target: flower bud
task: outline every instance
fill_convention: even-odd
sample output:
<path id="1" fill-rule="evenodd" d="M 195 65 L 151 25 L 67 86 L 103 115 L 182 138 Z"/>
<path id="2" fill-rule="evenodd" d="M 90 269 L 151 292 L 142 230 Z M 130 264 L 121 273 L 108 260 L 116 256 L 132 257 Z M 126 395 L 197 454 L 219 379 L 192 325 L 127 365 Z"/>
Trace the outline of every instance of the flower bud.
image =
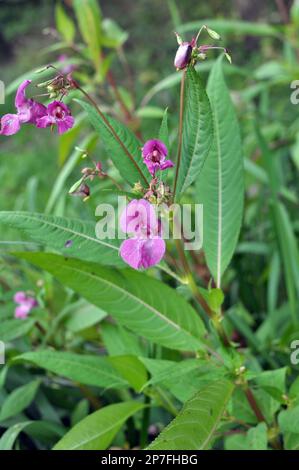
<path id="1" fill-rule="evenodd" d="M 189 63 L 191 59 L 192 53 L 192 48 L 191 44 L 187 42 L 183 42 L 179 47 L 176 54 L 174 62 L 175 67 L 178 69 L 184 69 Z"/>

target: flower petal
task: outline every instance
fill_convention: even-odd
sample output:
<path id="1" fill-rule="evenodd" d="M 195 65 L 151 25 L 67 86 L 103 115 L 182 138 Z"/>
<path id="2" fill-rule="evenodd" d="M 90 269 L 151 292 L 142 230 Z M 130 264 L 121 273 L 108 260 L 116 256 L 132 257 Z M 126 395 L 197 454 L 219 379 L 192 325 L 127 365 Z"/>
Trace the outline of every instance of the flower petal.
<path id="1" fill-rule="evenodd" d="M 31 309 L 30 308 L 30 307 L 24 304 L 20 305 L 21 306 L 16 307 L 15 312 L 15 318 L 22 319 L 26 319 Z"/>
<path id="2" fill-rule="evenodd" d="M 29 101 L 26 97 L 25 92 L 26 88 L 30 85 L 31 81 L 32 80 L 25 80 L 25 81 L 21 83 L 21 84 L 18 88 L 15 99 L 15 105 L 18 111 L 22 106 L 23 106 Z"/>
<path id="3" fill-rule="evenodd" d="M 1 128 L 0 135 L 3 135 L 8 136 L 16 134 L 20 129 L 20 121 L 18 115 L 14 114 L 5 114 L 1 119 Z"/>
<path id="4" fill-rule="evenodd" d="M 19 303 L 20 304 L 25 302 L 27 297 L 25 292 L 23 291 L 19 291 L 15 293 L 14 297 L 14 301 L 15 303 Z"/>
<path id="5" fill-rule="evenodd" d="M 126 207 L 122 213 L 120 219 L 120 227 L 124 233 L 132 233 L 138 235 L 145 235 L 152 234 L 156 232 L 158 227 L 158 223 L 154 207 L 150 203 L 144 199 L 137 200 L 135 199 L 130 202 Z"/>

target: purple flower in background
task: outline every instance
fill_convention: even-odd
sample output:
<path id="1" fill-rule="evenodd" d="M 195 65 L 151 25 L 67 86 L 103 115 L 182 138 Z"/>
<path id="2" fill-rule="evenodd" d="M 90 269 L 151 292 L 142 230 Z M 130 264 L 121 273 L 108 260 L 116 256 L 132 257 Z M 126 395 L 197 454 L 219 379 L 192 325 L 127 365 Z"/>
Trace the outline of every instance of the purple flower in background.
<path id="1" fill-rule="evenodd" d="M 4 115 L 1 119 L 1 128 L 0 135 L 10 136 L 16 134 L 20 130 L 21 124 L 27 123 L 36 124 L 37 120 L 46 114 L 46 107 L 42 104 L 32 99 L 28 99 L 25 94 L 26 89 L 32 81 L 26 79 L 19 87 L 16 94 L 15 101 L 15 106 L 17 110 L 17 114 L 10 114 Z"/>
<path id="2" fill-rule="evenodd" d="M 162 141 L 153 139 L 146 142 L 142 150 L 142 154 L 144 162 L 147 166 L 148 169 L 153 177 L 158 170 L 164 170 L 174 166 L 174 163 L 170 160 L 165 160 L 168 154 L 168 150 L 166 146 Z"/>
<path id="3" fill-rule="evenodd" d="M 160 262 L 164 255 L 165 251 L 165 242 L 159 235 L 161 227 L 153 206 L 147 201 L 143 199 L 139 200 L 132 200 L 125 209 L 121 215 L 120 220 L 120 226 L 124 232 L 134 234 L 135 237 L 125 240 L 120 247 L 120 254 L 125 262 L 135 269 L 148 268 Z"/>
<path id="4" fill-rule="evenodd" d="M 20 319 L 26 319 L 32 309 L 38 306 L 38 303 L 35 298 L 26 295 L 26 293 L 22 291 L 18 291 L 15 295 L 14 297 L 14 301 L 17 305 L 18 304 L 15 310 L 15 318 Z"/>
<path id="5" fill-rule="evenodd" d="M 54 101 L 48 105 L 46 115 L 37 120 L 37 128 L 45 128 L 51 126 L 57 125 L 58 131 L 59 134 L 63 134 L 69 129 L 73 127 L 74 123 L 74 119 L 71 115 L 71 111 L 65 104 L 60 101 Z"/>
<path id="6" fill-rule="evenodd" d="M 65 75 L 72 73 L 76 68 L 77 67 L 73 64 L 66 64 L 60 69 L 62 74 L 66 74 Z M 65 62 L 69 60 L 69 57 L 65 54 L 61 54 L 58 58 L 58 62 Z"/>
<path id="7" fill-rule="evenodd" d="M 158 236 L 153 236 L 155 237 L 143 238 L 135 237 L 124 241 L 121 246 L 120 251 L 121 256 L 125 262 L 135 269 L 146 269 L 153 266 L 161 261 L 164 255 L 165 251 L 165 243 L 163 239 Z"/>

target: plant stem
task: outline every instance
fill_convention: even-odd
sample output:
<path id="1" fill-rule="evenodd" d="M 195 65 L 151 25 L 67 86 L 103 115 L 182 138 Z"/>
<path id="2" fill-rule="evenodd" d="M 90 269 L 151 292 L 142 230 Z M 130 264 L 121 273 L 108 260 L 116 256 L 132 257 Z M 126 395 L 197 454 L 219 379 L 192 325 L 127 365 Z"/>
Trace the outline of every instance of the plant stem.
<path id="1" fill-rule="evenodd" d="M 250 386 L 246 385 L 245 392 L 246 397 L 250 406 L 255 414 L 256 417 L 259 422 L 266 422 L 266 420 L 254 396 L 252 390 L 248 387 Z"/>
<path id="2" fill-rule="evenodd" d="M 182 76 L 181 82 L 180 97 L 180 105 L 179 126 L 179 136 L 178 149 L 176 166 L 176 170 L 174 183 L 173 194 L 173 199 L 175 199 L 176 190 L 179 171 L 181 160 L 182 141 L 183 127 L 184 104 L 185 85 L 186 73 L 187 69 L 184 69 Z"/>
<path id="3" fill-rule="evenodd" d="M 111 125 L 108 120 L 104 114 L 100 109 L 94 99 L 83 89 L 82 89 L 78 83 L 74 81 L 73 83 L 74 87 L 80 91 L 95 109 L 101 118 L 112 134 L 116 140 L 122 148 L 137 170 L 139 173 L 143 181 L 146 185 L 146 187 L 148 186 L 148 182 L 138 165 L 134 158 L 127 148 L 121 140 L 114 129 Z"/>

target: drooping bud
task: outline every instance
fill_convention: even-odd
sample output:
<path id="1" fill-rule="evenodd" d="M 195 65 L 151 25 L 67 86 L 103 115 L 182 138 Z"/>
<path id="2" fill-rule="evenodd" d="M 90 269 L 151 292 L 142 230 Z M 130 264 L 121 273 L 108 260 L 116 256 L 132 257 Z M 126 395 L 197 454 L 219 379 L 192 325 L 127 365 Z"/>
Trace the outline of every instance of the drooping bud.
<path id="1" fill-rule="evenodd" d="M 192 48 L 191 44 L 187 42 L 183 42 L 179 47 L 176 53 L 175 60 L 174 58 L 174 63 L 175 67 L 179 70 L 183 69 L 188 66 L 189 63 L 191 59 L 192 53 Z"/>

